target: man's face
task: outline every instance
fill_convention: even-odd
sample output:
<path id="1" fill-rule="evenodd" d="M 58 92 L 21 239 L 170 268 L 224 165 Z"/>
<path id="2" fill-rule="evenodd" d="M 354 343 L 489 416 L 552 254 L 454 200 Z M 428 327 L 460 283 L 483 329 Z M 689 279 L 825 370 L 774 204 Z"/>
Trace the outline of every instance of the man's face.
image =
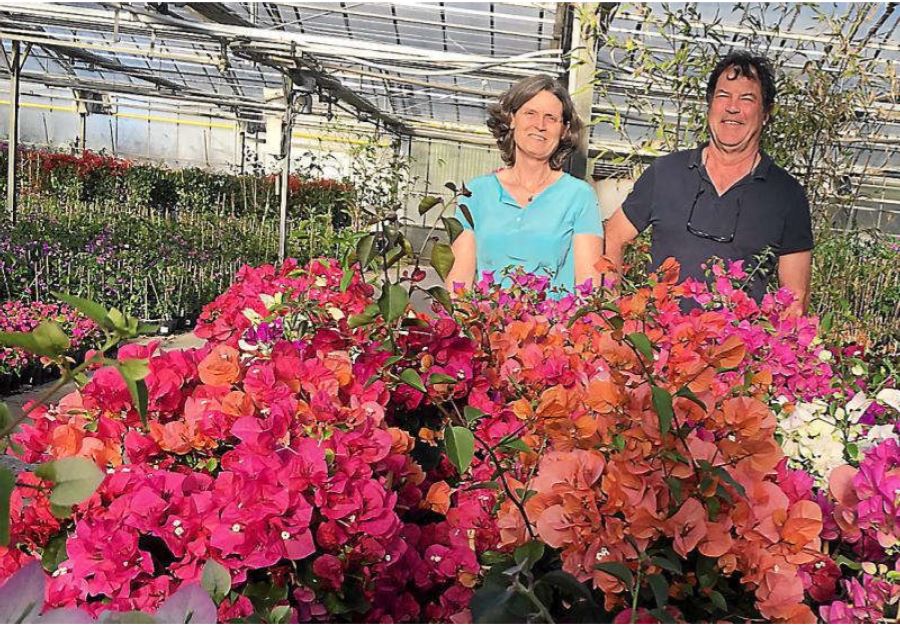
<path id="1" fill-rule="evenodd" d="M 760 81 L 742 75 L 732 79 L 734 68 L 730 68 L 721 73 L 717 81 L 708 110 L 708 124 L 713 143 L 720 149 L 727 152 L 742 152 L 746 150 L 758 151 L 761 132 L 764 124 L 767 120 L 767 114 L 764 109 Z"/>

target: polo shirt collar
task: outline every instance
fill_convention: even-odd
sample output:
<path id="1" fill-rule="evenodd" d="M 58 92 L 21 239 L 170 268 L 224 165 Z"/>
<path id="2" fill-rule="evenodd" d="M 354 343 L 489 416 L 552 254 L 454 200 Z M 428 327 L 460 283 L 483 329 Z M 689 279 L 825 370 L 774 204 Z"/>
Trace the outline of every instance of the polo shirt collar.
<path id="1" fill-rule="evenodd" d="M 760 161 L 754 172 L 754 179 L 766 180 L 773 163 L 771 157 L 764 151 L 760 149 Z M 708 146 L 708 143 L 703 143 L 691 151 L 688 166 L 689 169 L 698 169 L 702 164 L 702 153 L 704 148 Z"/>

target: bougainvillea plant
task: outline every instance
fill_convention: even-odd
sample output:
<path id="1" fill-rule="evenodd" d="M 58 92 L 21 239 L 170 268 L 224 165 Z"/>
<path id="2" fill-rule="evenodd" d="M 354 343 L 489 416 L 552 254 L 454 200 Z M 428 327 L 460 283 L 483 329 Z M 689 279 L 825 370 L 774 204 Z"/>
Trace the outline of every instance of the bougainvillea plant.
<path id="1" fill-rule="evenodd" d="M 897 474 L 887 442 L 868 451 L 859 472 L 831 484 L 836 506 L 812 490 L 812 477 L 786 466 L 772 406 L 823 396 L 829 373 L 814 342 L 815 322 L 787 320 L 781 295 L 757 305 L 717 284 L 707 305 L 684 313 L 681 298 L 704 295 L 702 286 L 676 284 L 677 267 L 667 265 L 645 285 L 629 285 L 615 301 L 589 289 L 560 299 L 548 298 L 545 279 L 514 275 L 512 288 L 502 289 L 485 278 L 471 294 L 426 316 L 392 302 L 390 286 L 379 294 L 345 263 L 318 260 L 303 268 L 289 261 L 280 267 L 244 268 L 233 287 L 206 308 L 196 333 L 208 340 L 202 349 L 158 353 L 156 344 L 122 347 L 116 360 L 96 360 L 90 382 L 53 405 L 38 405 L 12 438 L 21 466 L 10 499 L 10 544 L 0 550 L 0 579 L 39 558 L 47 572 L 46 609 L 77 608 L 96 618 L 102 611 L 156 610 L 181 588 L 205 579 L 221 620 L 256 618 L 274 622 L 344 620 L 702 620 L 748 618 L 797 622 L 825 618 L 894 613 L 897 586 L 887 569 L 896 559 L 894 543 L 839 562 L 823 550 L 823 539 L 865 549 L 882 539 L 895 508 L 875 517 L 870 510 Z M 87 459 L 106 474 L 95 493 L 69 511 L 59 511 L 32 465 L 72 458 Z M 145 362 L 145 401 L 120 373 L 127 362 Z M 793 341 L 790 356 L 778 352 L 782 341 Z M 399 278 L 414 285 L 415 272 Z"/>

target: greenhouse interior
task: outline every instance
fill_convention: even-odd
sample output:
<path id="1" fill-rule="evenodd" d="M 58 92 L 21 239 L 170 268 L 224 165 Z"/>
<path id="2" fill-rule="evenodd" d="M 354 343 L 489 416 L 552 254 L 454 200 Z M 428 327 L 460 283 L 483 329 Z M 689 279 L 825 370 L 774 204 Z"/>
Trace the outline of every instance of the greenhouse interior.
<path id="1" fill-rule="evenodd" d="M 895 3 L 308 2 L 0 2 L 0 203 L 0 621 L 9 623 L 606 622 L 895 622 L 900 614 L 900 9 Z"/>

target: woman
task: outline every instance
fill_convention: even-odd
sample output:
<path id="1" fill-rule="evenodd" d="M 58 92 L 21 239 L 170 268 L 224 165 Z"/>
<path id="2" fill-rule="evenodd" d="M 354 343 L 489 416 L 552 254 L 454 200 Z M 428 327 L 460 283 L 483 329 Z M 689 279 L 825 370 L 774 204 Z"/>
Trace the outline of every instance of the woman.
<path id="1" fill-rule="evenodd" d="M 446 280 L 449 290 L 461 282 L 467 289 L 484 271 L 499 271 L 510 266 L 520 266 L 530 273 L 550 276 L 550 285 L 570 291 L 590 278 L 596 287 L 601 277 L 595 266 L 601 256 L 603 232 L 596 195 L 590 185 L 561 171 L 562 164 L 578 143 L 583 127 L 568 93 L 552 76 L 539 75 L 520 80 L 501 96 L 499 102 L 489 107 L 487 123 L 495 138 L 507 167 L 466 183 L 472 196 L 460 198 L 474 221 L 474 229 L 460 208 L 456 216 L 465 229 L 453 244 L 454 264 Z"/>

